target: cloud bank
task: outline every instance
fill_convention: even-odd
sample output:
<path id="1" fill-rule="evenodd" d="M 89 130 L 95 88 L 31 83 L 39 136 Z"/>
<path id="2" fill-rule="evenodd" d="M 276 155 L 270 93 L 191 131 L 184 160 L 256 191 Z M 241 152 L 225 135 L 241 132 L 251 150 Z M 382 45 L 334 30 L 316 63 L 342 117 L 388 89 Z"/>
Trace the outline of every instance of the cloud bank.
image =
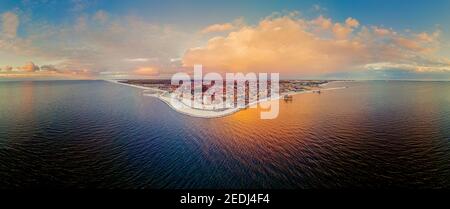
<path id="1" fill-rule="evenodd" d="M 47 23 L 36 23 L 29 25 L 21 25 L 27 32 L 26 36 L 22 37 L 17 36 L 17 29 L 21 20 L 17 14 L 10 12 L 2 14 L 2 27 L 0 37 L 0 52 L 17 57 L 25 57 L 29 62 L 38 59 L 41 65 L 51 64 L 60 72 L 85 72 L 89 71 L 91 75 L 137 75 L 144 76 L 149 75 L 172 74 L 178 69 L 171 60 L 182 55 L 184 50 L 188 45 L 191 38 L 189 33 L 182 32 L 169 25 L 161 25 L 147 22 L 135 16 L 115 17 L 101 10 L 91 15 L 80 15 L 74 22 L 60 25 L 54 25 Z M 38 71 L 27 65 L 24 69 L 28 75 Z M 2 76 L 6 77 L 7 71 L 3 69 Z M 141 69 L 154 69 L 151 73 Z M 162 72 L 156 72 L 156 69 L 162 69 Z M 16 65 L 15 70 L 20 68 Z"/>
<path id="2" fill-rule="evenodd" d="M 186 68 L 195 64 L 203 64 L 207 69 L 223 71 L 237 71 L 278 72 L 295 75 L 323 75 L 345 71 L 355 71 L 372 70 L 374 66 L 385 70 L 392 69 L 402 69 L 418 72 L 440 72 L 444 71 L 450 73 L 450 61 L 432 55 L 439 49 L 440 31 L 415 33 L 411 32 L 400 33 L 393 30 L 377 26 L 370 26 L 362 25 L 357 19 L 350 17 L 343 22 L 336 22 L 329 18 L 321 16 L 314 19 L 300 18 L 290 15 L 269 17 L 262 20 L 256 25 L 245 25 L 226 35 L 213 37 L 204 46 L 191 48 L 184 54 L 182 62 Z"/>
<path id="3" fill-rule="evenodd" d="M 353 72 L 361 74 L 373 72 L 378 73 L 389 70 L 406 72 L 418 75 L 438 74 L 445 79 L 450 79 L 450 59 L 438 55 L 439 50 L 445 45 L 441 43 L 442 35 L 440 30 L 428 31 L 401 31 L 376 25 L 366 25 L 355 17 L 349 17 L 340 21 L 321 15 L 313 18 L 302 17 L 296 12 L 285 14 L 270 15 L 254 24 L 245 23 L 243 17 L 229 23 L 225 22 L 202 26 L 198 31 L 189 31 L 173 25 L 156 24 L 132 15 L 126 16 L 116 16 L 103 10 L 98 10 L 91 13 L 81 12 L 88 6 L 85 1 L 74 1 L 73 12 L 80 12 L 79 16 L 69 22 L 64 22 L 56 25 L 46 22 L 31 22 L 19 12 L 11 11 L 1 14 L 0 55 L 21 58 L 21 64 L 2 63 L 8 58 L 0 59 L 0 77 L 35 76 L 81 76 L 85 78 L 124 78 L 128 77 L 139 78 L 168 77 L 177 71 L 191 71 L 194 64 L 202 64 L 206 70 L 225 72 L 241 71 L 248 72 L 279 72 L 286 77 L 326 77 L 330 75 L 341 74 L 351 78 Z"/>

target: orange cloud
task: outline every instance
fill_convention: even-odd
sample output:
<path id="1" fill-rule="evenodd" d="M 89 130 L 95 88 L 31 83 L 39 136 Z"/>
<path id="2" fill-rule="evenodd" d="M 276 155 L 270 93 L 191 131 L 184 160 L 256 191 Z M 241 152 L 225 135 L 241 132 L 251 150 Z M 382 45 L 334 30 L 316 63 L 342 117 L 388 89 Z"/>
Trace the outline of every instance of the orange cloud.
<path id="1" fill-rule="evenodd" d="M 375 27 L 370 30 L 365 26 L 358 29 L 360 25 L 359 21 L 353 18 L 347 18 L 344 23 L 336 22 L 321 16 L 313 20 L 307 20 L 290 16 L 270 17 L 263 20 L 254 26 L 245 25 L 225 36 L 219 36 L 210 39 L 205 46 L 192 48 L 186 51 L 182 59 L 183 67 L 191 67 L 195 64 L 201 64 L 208 70 L 227 72 L 229 71 L 276 72 L 291 74 L 311 75 L 331 73 L 342 71 L 363 70 L 367 64 L 384 62 L 414 64 L 426 66 L 428 65 L 417 63 L 419 58 L 424 62 L 431 61 L 426 53 L 432 50 L 437 40 L 427 33 L 418 35 L 410 34 L 402 35 L 387 29 Z"/>
<path id="2" fill-rule="evenodd" d="M 384 36 L 389 35 L 392 33 L 389 29 L 379 27 L 373 26 L 372 28 L 375 34 L 380 36 Z"/>
<path id="3" fill-rule="evenodd" d="M 206 34 L 204 33 L 220 32 L 232 30 L 235 27 L 230 23 L 226 23 L 222 24 L 214 24 L 207 27 L 202 30 L 201 33 L 202 33 Z"/>
<path id="4" fill-rule="evenodd" d="M 158 70 L 155 69 L 151 67 L 143 67 L 139 68 L 133 71 L 133 73 L 137 75 L 150 76 L 155 76 L 159 75 L 159 74 Z"/>
<path id="5" fill-rule="evenodd" d="M 434 32 L 430 34 L 430 33 L 423 32 L 417 35 L 417 37 L 419 41 L 428 42 L 432 42 L 436 40 L 440 35 L 440 31 L 438 30 Z"/>
<path id="6" fill-rule="evenodd" d="M 318 26 L 322 29 L 327 29 L 331 28 L 332 24 L 332 23 L 331 19 L 327 18 L 324 18 L 321 14 L 319 17 L 312 21 L 313 23 L 314 24 Z"/>
<path id="7" fill-rule="evenodd" d="M 18 67 L 6 66 L 0 69 L 0 77 L 3 78 L 49 78 L 62 79 L 60 78 L 69 79 L 92 79 L 94 75 L 90 71 L 86 70 L 61 70 L 52 65 L 44 65 L 40 66 L 36 65 L 32 62 L 29 62 L 24 65 Z"/>
<path id="8" fill-rule="evenodd" d="M 34 72 L 39 70 L 40 69 L 38 65 L 37 67 L 33 62 L 29 62 L 23 66 L 18 68 L 20 70 L 26 72 Z"/>
<path id="9" fill-rule="evenodd" d="M 13 12 L 0 13 L 0 54 L 7 54 L 11 57 L 17 57 L 17 60 L 39 60 L 41 64 L 49 63 L 54 64 L 58 69 L 74 71 L 82 69 L 87 69 L 96 74 L 106 70 L 111 71 L 124 71 L 131 75 L 136 68 L 143 66 L 155 66 L 165 69 L 165 72 L 176 71 L 179 66 L 172 67 L 173 63 L 168 60 L 174 57 L 179 57 L 180 52 L 197 42 L 193 39 L 200 35 L 183 31 L 171 25 L 157 24 L 146 21 L 136 16 L 122 16 L 110 15 L 101 9 L 93 14 L 87 13 L 75 18 L 67 24 L 40 23 L 36 25 L 32 21 L 23 26 L 27 31 L 19 36 L 16 33 L 21 19 Z M 29 66 L 23 69 L 14 68 L 15 71 L 32 70 Z M 9 64 L 3 56 L 1 64 Z"/>
<path id="10" fill-rule="evenodd" d="M 345 22 L 347 27 L 354 28 L 358 27 L 359 25 L 359 21 L 353 18 L 349 17 L 350 18 L 347 18 Z"/>
<path id="11" fill-rule="evenodd" d="M 266 19 L 262 21 L 255 27 L 244 27 L 235 32 L 231 32 L 227 37 L 218 37 L 211 39 L 205 47 L 193 48 L 187 51 L 183 58 L 183 62 L 184 66 L 191 66 L 195 64 L 202 64 L 207 68 L 226 71 L 261 71 L 274 70 L 280 72 L 299 72 L 306 73 L 327 72 L 334 71 L 338 65 L 344 69 L 352 63 L 362 63 L 365 59 L 366 49 L 364 45 L 356 41 L 346 40 L 340 40 L 320 39 L 308 31 L 308 26 L 304 21 L 285 16 L 273 19 Z"/>
<path id="12" fill-rule="evenodd" d="M 337 39 L 347 39 L 349 34 L 353 32 L 352 28 L 346 26 L 339 23 L 335 23 L 332 30 L 334 34 Z"/>
<path id="13" fill-rule="evenodd" d="M 30 73 L 24 72 L 18 72 L 4 73 L 0 73 L 0 78 L 45 78 L 66 79 L 93 79 L 93 77 L 91 74 L 80 72 L 73 71 L 71 72 L 62 72 L 46 71 L 48 72 L 42 71 Z"/>
<path id="14" fill-rule="evenodd" d="M 396 44 L 410 50 L 419 51 L 425 50 L 424 49 L 417 41 L 409 39 L 402 37 L 397 37 L 399 38 L 395 38 L 394 40 Z"/>

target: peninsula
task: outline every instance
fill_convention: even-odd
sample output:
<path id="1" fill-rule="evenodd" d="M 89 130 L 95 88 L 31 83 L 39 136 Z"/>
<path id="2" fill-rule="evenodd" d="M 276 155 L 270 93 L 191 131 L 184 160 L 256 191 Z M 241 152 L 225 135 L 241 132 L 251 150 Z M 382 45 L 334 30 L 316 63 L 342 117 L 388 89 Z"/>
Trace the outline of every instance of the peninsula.
<path id="1" fill-rule="evenodd" d="M 260 99 L 260 96 L 256 94 L 249 94 L 247 90 L 245 95 L 234 95 L 236 101 L 239 96 L 245 98 L 245 108 L 241 108 L 234 105 L 230 108 L 215 108 L 215 106 L 203 104 L 202 101 L 195 101 L 194 97 L 190 98 L 178 98 L 177 106 L 175 107 L 172 99 L 175 98 L 175 90 L 179 85 L 172 85 L 170 80 L 157 80 L 153 79 L 151 80 L 106 80 L 113 83 L 114 83 L 136 88 L 143 90 L 143 95 L 158 98 L 173 109 L 180 113 L 194 117 L 205 118 L 214 118 L 227 116 L 246 108 L 251 107 L 260 103 L 267 102 L 267 99 Z M 283 80 L 279 82 L 279 93 L 278 97 L 270 99 L 283 99 L 286 101 L 291 101 L 293 95 L 307 93 L 317 93 L 319 94 L 325 91 L 337 90 L 346 88 L 348 87 L 333 87 L 329 88 L 325 87 L 332 81 L 314 80 Z M 202 103 L 200 108 L 196 108 L 192 106 L 193 101 Z M 202 85 L 202 92 L 204 92 L 211 86 Z"/>

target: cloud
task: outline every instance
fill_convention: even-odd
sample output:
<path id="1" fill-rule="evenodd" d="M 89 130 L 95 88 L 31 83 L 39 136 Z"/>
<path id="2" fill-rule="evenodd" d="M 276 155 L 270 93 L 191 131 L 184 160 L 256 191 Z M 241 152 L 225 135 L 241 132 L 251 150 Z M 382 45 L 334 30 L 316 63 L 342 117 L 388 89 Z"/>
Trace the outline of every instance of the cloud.
<path id="1" fill-rule="evenodd" d="M 2 34 L 8 38 L 12 38 L 16 37 L 18 28 L 20 23 L 19 18 L 15 13 L 11 12 L 6 12 L 2 14 Z"/>
<path id="2" fill-rule="evenodd" d="M 116 79 L 118 78 L 122 79 L 123 78 L 136 79 L 151 78 L 156 77 L 161 75 L 158 69 L 154 67 L 151 67 L 148 66 L 144 67 L 139 67 L 131 71 L 103 71 L 98 73 L 98 77 L 99 76 L 103 78 L 112 78 Z"/>
<path id="3" fill-rule="evenodd" d="M 2 77 L 14 74 L 22 76 L 31 75 L 93 76 L 100 75 L 145 77 L 154 75 L 163 76 L 190 69 L 195 64 L 203 64 L 207 70 L 221 71 L 225 72 L 232 71 L 278 72 L 288 75 L 320 75 L 348 71 L 370 71 L 370 64 L 383 63 L 392 63 L 411 72 L 436 69 L 446 69 L 450 62 L 435 62 L 440 58 L 437 53 L 441 46 L 441 31 L 422 31 L 418 32 L 408 31 L 399 32 L 382 26 L 367 25 L 352 17 L 337 21 L 322 15 L 312 19 L 301 17 L 297 11 L 285 15 L 278 13 L 262 19 L 257 24 L 248 24 L 241 18 L 229 23 L 219 23 L 210 25 L 195 33 L 182 31 L 179 26 L 152 23 L 132 15 L 126 16 L 109 15 L 106 11 L 99 10 L 89 13 L 87 2 L 77 1 L 73 4 L 83 13 L 70 21 L 56 24 L 46 22 L 28 21 L 21 19 L 13 12 L 1 13 L 0 53 L 20 58 L 21 63 L 28 59 L 40 64 L 51 63 L 51 65 L 37 65 L 29 63 L 23 66 L 2 68 Z M 19 26 L 24 33 L 16 34 Z M 389 66 L 385 64 L 385 69 L 389 70 Z"/>
<path id="4" fill-rule="evenodd" d="M 39 66 L 37 66 L 32 62 L 28 62 L 28 63 L 23 66 L 22 66 L 18 68 L 20 71 L 27 72 L 33 72 L 38 71 L 40 70 Z"/>
<path id="5" fill-rule="evenodd" d="M 312 6 L 312 10 L 315 12 L 322 12 L 327 11 L 327 8 L 325 8 L 317 4 L 315 4 Z"/>
<path id="6" fill-rule="evenodd" d="M 434 32 L 430 34 L 430 33 L 423 32 L 418 34 L 417 33 L 417 37 L 419 41 L 428 42 L 433 42 L 438 38 L 439 38 L 441 32 L 442 31 L 438 30 Z"/>
<path id="7" fill-rule="evenodd" d="M 380 27 L 374 26 L 372 28 L 375 34 L 379 36 L 384 36 L 393 34 L 392 33 L 392 31 L 388 29 Z"/>
<path id="8" fill-rule="evenodd" d="M 322 75 L 346 71 L 359 71 L 368 69 L 367 64 L 376 63 L 400 63 L 407 64 L 408 68 L 418 71 L 426 70 L 431 72 L 433 68 L 440 69 L 447 69 L 448 63 L 443 66 L 427 65 L 435 57 L 431 54 L 439 45 L 439 32 L 427 33 L 410 33 L 402 34 L 381 27 L 361 25 L 358 20 L 350 17 L 343 22 L 336 22 L 322 16 L 312 20 L 288 15 L 265 18 L 256 25 L 245 25 L 234 31 L 224 36 L 213 37 L 203 46 L 190 48 L 184 55 L 182 62 L 184 67 L 191 67 L 195 64 L 201 64 L 207 69 L 215 71 L 233 71 L 278 72 L 288 75 Z"/>
<path id="9" fill-rule="evenodd" d="M 351 28 L 355 28 L 359 26 L 359 21 L 353 18 L 349 17 L 350 18 L 347 18 L 345 22 L 347 27 Z"/>
<path id="10" fill-rule="evenodd" d="M 207 27 L 202 30 L 201 33 L 206 34 L 206 33 L 221 32 L 228 31 L 234 29 L 234 26 L 230 23 L 226 23 L 222 24 L 214 24 Z"/>
<path id="11" fill-rule="evenodd" d="M 335 23 L 332 29 L 334 36 L 338 39 L 347 39 L 349 34 L 351 34 L 353 30 L 352 29 L 352 28 L 347 26 L 340 23 Z"/>
<path id="12" fill-rule="evenodd" d="M 182 61 L 182 58 L 171 58 L 170 61 L 170 62 L 174 63 L 172 62 L 178 62 Z"/>
<path id="13" fill-rule="evenodd" d="M 124 60 L 124 61 L 131 62 L 146 62 L 150 60 L 147 58 L 127 58 L 125 59 Z"/>
<path id="14" fill-rule="evenodd" d="M 24 65 L 15 67 L 9 66 L 0 67 L 0 78 L 39 78 L 46 79 L 50 78 L 55 79 L 93 79 L 95 75 L 90 72 L 86 70 L 78 70 L 74 71 L 70 70 L 62 70 L 53 65 L 45 65 L 39 66 L 31 62 L 29 62 Z"/>
<path id="15" fill-rule="evenodd" d="M 290 16 L 285 16 L 274 18 L 267 18 L 263 20 L 256 26 L 246 26 L 237 31 L 232 32 L 225 37 L 216 37 L 209 40 L 206 46 L 188 50 L 183 57 L 183 63 L 186 67 L 195 64 L 201 64 L 210 69 L 227 71 L 238 70 L 266 71 L 271 70 L 288 73 L 293 72 L 311 73 L 326 72 L 348 67 L 352 63 L 363 63 L 366 58 L 367 51 L 366 46 L 360 42 L 349 40 L 321 39 L 310 31 L 310 25 L 306 22 L 312 22 L 302 19 L 297 19 Z M 324 19 L 322 16 L 317 21 L 313 21 L 313 24 L 321 23 Z M 345 28 L 342 24 L 338 24 Z"/>
<path id="16" fill-rule="evenodd" d="M 14 67 L 8 66 L 3 66 L 5 67 L 0 67 L 0 71 L 3 72 L 11 72 L 13 68 Z"/>
<path id="17" fill-rule="evenodd" d="M 330 18 L 324 18 L 321 14 L 320 16 L 312 21 L 312 23 L 320 27 L 320 28 L 325 30 L 331 28 L 332 24 L 332 22 Z"/>
<path id="18" fill-rule="evenodd" d="M 155 68 L 149 67 L 141 67 L 133 71 L 133 74 L 138 75 L 151 76 L 155 76 L 159 75 L 159 73 Z"/>
<path id="19" fill-rule="evenodd" d="M 400 46 L 408 50 L 417 51 L 421 51 L 427 49 L 423 47 L 417 42 L 417 41 L 403 37 L 397 37 L 393 39 L 396 45 Z"/>
<path id="20" fill-rule="evenodd" d="M 29 58 L 44 63 L 53 63 L 59 70 L 74 71 L 88 70 L 94 74 L 106 71 L 127 71 L 131 72 L 140 67 L 144 63 L 164 70 L 164 73 L 173 73 L 177 71 L 180 64 L 171 62 L 171 58 L 180 57 L 185 49 L 193 43 L 197 43 L 194 37 L 199 35 L 180 31 L 172 26 L 150 23 L 134 16 L 125 16 L 117 17 L 109 16 L 105 11 L 98 11 L 91 15 L 87 13 L 66 24 L 56 25 L 45 23 L 24 25 L 24 29 L 28 33 L 22 38 L 17 37 L 11 38 L 0 37 L 0 52 L 7 53 L 23 59 Z"/>
<path id="21" fill-rule="evenodd" d="M 350 33 L 351 34 L 353 31 L 353 29 L 358 27 L 359 25 L 359 21 L 350 17 L 346 19 L 345 24 L 337 23 L 335 23 L 332 29 L 334 36 L 338 39 L 347 39 Z"/>
<path id="22" fill-rule="evenodd" d="M 430 65 L 419 65 L 404 63 L 403 63 L 402 63 L 380 62 L 382 63 L 372 63 L 364 65 L 364 69 L 365 68 L 369 70 L 402 70 L 418 72 L 450 72 L 450 67 L 448 64 L 440 63 L 442 64 Z"/>

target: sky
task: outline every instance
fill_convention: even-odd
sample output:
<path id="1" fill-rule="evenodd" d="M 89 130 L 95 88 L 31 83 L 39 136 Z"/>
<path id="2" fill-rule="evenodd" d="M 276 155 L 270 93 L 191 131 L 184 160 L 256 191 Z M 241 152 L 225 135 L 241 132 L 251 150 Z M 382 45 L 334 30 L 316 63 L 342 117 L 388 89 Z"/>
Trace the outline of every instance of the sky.
<path id="1" fill-rule="evenodd" d="M 417 0 L 284 0 L 209 1 L 139 0 L 130 1 L 110 0 L 0 0 L 0 80 L 19 79 L 117 79 L 140 78 L 168 78 L 176 72 L 192 72 L 194 64 L 202 64 L 205 71 L 222 73 L 231 72 L 279 72 L 281 78 L 310 79 L 378 79 L 450 80 L 450 1 L 446 0 L 421 1 Z"/>

